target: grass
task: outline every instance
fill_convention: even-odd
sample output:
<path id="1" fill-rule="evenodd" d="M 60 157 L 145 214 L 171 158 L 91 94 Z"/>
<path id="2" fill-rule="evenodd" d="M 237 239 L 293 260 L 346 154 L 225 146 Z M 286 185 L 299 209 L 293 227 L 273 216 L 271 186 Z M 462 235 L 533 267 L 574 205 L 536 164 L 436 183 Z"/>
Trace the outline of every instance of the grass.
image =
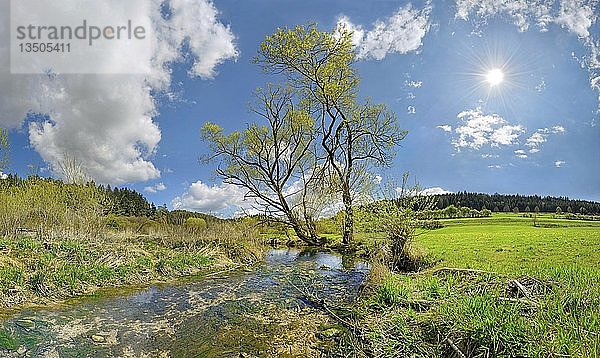
<path id="1" fill-rule="evenodd" d="M 418 242 L 425 247 L 432 256 L 442 261 L 445 265 L 460 267 L 471 267 L 503 273 L 520 274 L 526 274 L 532 271 L 537 272 L 541 269 L 570 265 L 584 266 L 600 268 L 600 227 L 567 227 L 547 228 L 535 227 L 516 221 L 516 225 L 510 225 L 506 223 L 490 223 L 486 225 L 464 223 L 463 226 L 451 226 L 429 232 L 418 238 Z"/>
<path id="2" fill-rule="evenodd" d="M 254 235 L 251 229 L 234 222 L 223 222 L 199 233 L 191 234 L 183 228 L 175 229 L 167 234 L 141 235 L 134 236 L 120 232 L 108 232 L 104 238 L 61 238 L 5 237 L 0 239 L 0 308 L 11 308 L 36 303 L 45 303 L 91 293 L 100 288 L 135 285 L 193 275 L 228 265 L 254 262 L 260 258 L 259 246 L 253 240 Z"/>
<path id="3" fill-rule="evenodd" d="M 441 357 L 458 355 L 452 344 L 467 356 L 494 357 L 524 356 L 529 357 L 567 356 L 596 357 L 600 352 L 600 226 L 591 222 L 555 219 L 550 215 L 538 218 L 537 223 L 544 223 L 546 227 L 533 227 L 532 219 L 503 213 L 489 218 L 444 220 L 444 228 L 423 233 L 415 239 L 427 252 L 430 259 L 436 263 L 435 267 L 416 274 L 388 274 L 361 303 L 362 323 L 369 332 L 364 349 L 377 356 L 404 356 Z M 443 267 L 468 268 L 488 271 L 482 272 L 451 270 L 439 270 Z M 529 291 L 525 295 L 515 283 L 515 279 Z"/>

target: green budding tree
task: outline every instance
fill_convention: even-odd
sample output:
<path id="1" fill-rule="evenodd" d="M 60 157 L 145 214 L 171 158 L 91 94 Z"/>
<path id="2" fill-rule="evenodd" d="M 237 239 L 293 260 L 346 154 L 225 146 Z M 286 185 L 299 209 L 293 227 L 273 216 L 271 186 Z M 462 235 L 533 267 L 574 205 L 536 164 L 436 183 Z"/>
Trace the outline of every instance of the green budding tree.
<path id="1" fill-rule="evenodd" d="M 366 188 L 372 187 L 374 167 L 390 165 L 395 153 L 394 148 L 406 135 L 406 131 L 400 129 L 396 116 L 385 105 L 372 103 L 369 99 L 360 100 L 358 95 L 360 82 L 354 67 L 356 56 L 352 43 L 352 33 L 343 28 L 338 28 L 331 32 L 320 31 L 313 25 L 279 29 L 262 43 L 255 62 L 261 65 L 267 73 L 282 76 L 286 82 L 304 102 L 310 103 L 311 115 L 315 119 L 319 145 L 315 155 L 329 181 L 336 184 L 344 206 L 343 227 L 343 244 L 350 245 L 353 239 L 355 201 L 363 195 Z"/>
<path id="2" fill-rule="evenodd" d="M 341 27 L 331 32 L 319 31 L 315 24 L 279 29 L 263 41 L 255 61 L 268 74 L 278 79 L 279 83 L 257 92 L 257 103 L 252 109 L 267 125 L 251 125 L 245 130 L 226 135 L 217 124 L 206 123 L 201 134 L 212 150 L 214 158 L 219 157 L 223 162 L 216 173 L 227 182 L 246 188 L 248 195 L 262 205 L 266 213 L 291 226 L 299 238 L 310 244 L 320 244 L 324 241 L 317 236 L 314 223 L 326 205 L 338 200 L 343 202 L 343 243 L 348 246 L 353 242 L 354 220 L 354 207 L 358 199 L 366 196 L 365 189 L 373 187 L 376 167 L 388 166 L 395 155 L 394 148 L 407 134 L 400 128 L 396 116 L 385 105 L 373 103 L 370 99 L 359 100 L 359 81 L 354 64 L 356 57 L 352 42 L 352 33 Z"/>

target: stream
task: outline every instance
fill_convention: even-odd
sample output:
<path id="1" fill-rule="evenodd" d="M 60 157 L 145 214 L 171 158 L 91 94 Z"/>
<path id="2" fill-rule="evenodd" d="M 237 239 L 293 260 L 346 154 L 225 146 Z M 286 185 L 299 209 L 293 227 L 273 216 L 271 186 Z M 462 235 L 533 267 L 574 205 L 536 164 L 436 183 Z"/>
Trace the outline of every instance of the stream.
<path id="1" fill-rule="evenodd" d="M 18 352 L 0 350 L 0 356 L 67 357 L 163 357 L 178 356 L 211 357 L 233 356 L 238 357 L 267 356 L 319 356 L 318 343 L 324 332 L 338 323 L 307 300 L 301 291 L 309 292 L 321 299 L 338 304 L 351 301 L 357 294 L 370 268 L 365 262 L 335 253 L 287 249 L 268 251 L 264 261 L 252 269 L 227 272 L 192 281 L 151 286 L 141 291 L 106 295 L 98 298 L 82 298 L 63 308 L 26 310 L 7 318 L 2 324 L 4 331 L 18 345 Z"/>

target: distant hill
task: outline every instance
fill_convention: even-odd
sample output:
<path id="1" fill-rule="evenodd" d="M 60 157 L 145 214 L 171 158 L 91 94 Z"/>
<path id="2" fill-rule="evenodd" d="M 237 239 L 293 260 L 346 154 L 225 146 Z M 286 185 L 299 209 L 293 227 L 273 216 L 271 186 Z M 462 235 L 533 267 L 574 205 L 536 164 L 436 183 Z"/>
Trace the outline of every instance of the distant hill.
<path id="1" fill-rule="evenodd" d="M 566 213 L 576 213 L 597 215 L 600 214 L 600 203 L 591 201 L 579 200 L 575 200 L 564 197 L 555 197 L 547 196 L 543 197 L 536 195 L 531 196 L 496 194 L 487 194 L 463 192 L 435 195 L 437 202 L 437 208 L 443 209 L 451 205 L 458 207 L 463 206 L 479 210 L 486 209 L 496 212 L 510 212 L 515 211 L 515 207 L 519 212 L 557 212 L 557 210 Z"/>

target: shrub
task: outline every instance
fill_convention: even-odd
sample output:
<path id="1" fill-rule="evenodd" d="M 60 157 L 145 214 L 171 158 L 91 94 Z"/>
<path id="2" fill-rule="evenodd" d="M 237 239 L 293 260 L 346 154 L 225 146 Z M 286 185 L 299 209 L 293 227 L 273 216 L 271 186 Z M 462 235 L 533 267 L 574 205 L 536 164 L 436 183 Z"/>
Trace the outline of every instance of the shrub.
<path id="1" fill-rule="evenodd" d="M 207 225 L 206 221 L 202 218 L 189 218 L 185 220 L 184 225 L 187 229 L 193 232 L 198 232 L 206 229 Z"/>

